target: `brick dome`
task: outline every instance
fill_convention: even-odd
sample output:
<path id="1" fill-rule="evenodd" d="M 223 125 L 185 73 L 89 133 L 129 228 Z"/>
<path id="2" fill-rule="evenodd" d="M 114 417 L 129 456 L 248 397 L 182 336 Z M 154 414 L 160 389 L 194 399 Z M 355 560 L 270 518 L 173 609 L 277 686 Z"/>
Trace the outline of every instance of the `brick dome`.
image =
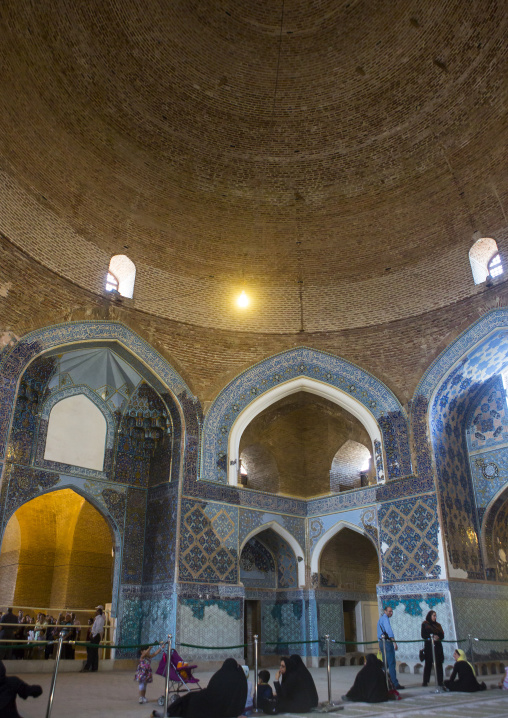
<path id="1" fill-rule="evenodd" d="M 173 3 L 156 0 L 91 3 L 31 3 L 21 0 L 4 6 L 1 35 L 4 56 L 0 113 L 0 232 L 36 261 L 87 290 L 102 294 L 110 256 L 125 253 L 137 265 L 133 307 L 155 315 L 205 327 L 262 332 L 328 331 L 374 325 L 436 309 L 482 290 L 473 281 L 467 255 L 475 231 L 495 238 L 502 251 L 506 238 L 508 195 L 507 135 L 508 19 L 505 3 L 465 3 L 460 0 L 384 3 L 364 0 L 305 2 L 301 0 Z M 251 307 L 240 313 L 233 300 L 243 287 L 252 298 Z"/>

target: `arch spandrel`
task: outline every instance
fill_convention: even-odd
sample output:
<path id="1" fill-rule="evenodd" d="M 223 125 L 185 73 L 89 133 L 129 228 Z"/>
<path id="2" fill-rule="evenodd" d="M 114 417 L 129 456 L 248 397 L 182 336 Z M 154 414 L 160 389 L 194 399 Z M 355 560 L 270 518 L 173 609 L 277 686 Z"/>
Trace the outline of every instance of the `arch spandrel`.
<path id="1" fill-rule="evenodd" d="M 288 543 L 294 554 L 297 562 L 298 580 L 298 585 L 301 587 L 305 585 L 305 563 L 304 558 L 305 554 L 301 546 L 294 536 L 277 521 L 269 521 L 251 530 L 243 539 L 239 547 L 239 557 L 241 557 L 241 552 L 250 539 L 267 530 L 271 529 Z"/>
<path id="2" fill-rule="evenodd" d="M 367 426 L 372 439 L 379 481 L 386 476 L 390 478 L 411 473 L 407 417 L 402 406 L 395 396 L 384 384 L 369 373 L 349 362 L 333 355 L 304 347 L 300 347 L 274 356 L 253 366 L 228 384 L 211 405 L 204 422 L 200 479 L 222 483 L 237 483 L 232 479 L 238 468 L 238 457 L 230 453 L 238 449 L 239 438 L 243 429 L 253 417 L 252 406 L 258 414 L 264 407 L 264 401 L 268 406 L 282 396 L 291 382 L 296 382 L 289 388 L 289 392 L 305 389 L 322 395 L 341 405 L 356 416 Z M 389 461 L 386 467 L 382 449 L 388 440 L 390 444 Z"/>
<path id="3" fill-rule="evenodd" d="M 30 362 L 43 353 L 56 348 L 76 343 L 109 341 L 118 342 L 160 380 L 170 393 L 179 411 L 186 431 L 198 434 L 201 417 L 200 404 L 183 379 L 161 354 L 127 326 L 118 322 L 100 321 L 81 321 L 60 324 L 39 329 L 26 335 L 13 345 L 0 354 L 0 384 L 4 392 L 4 402 L 0 418 L 0 458 L 5 454 L 11 415 L 14 405 L 19 379 Z"/>

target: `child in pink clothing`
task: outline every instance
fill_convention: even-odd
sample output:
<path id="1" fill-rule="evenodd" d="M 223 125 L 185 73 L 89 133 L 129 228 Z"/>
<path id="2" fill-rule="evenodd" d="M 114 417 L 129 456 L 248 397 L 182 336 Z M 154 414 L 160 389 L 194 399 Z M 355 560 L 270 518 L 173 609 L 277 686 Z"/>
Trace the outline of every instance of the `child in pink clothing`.
<path id="1" fill-rule="evenodd" d="M 152 646 L 147 646 L 140 650 L 140 658 L 134 680 L 138 681 L 139 695 L 139 703 L 143 704 L 147 702 L 146 695 L 146 684 L 153 682 L 151 663 L 151 660 L 160 653 L 162 647 L 159 647 L 155 653 L 151 654 Z"/>
<path id="2" fill-rule="evenodd" d="M 508 690 L 508 667 L 506 668 L 505 669 L 505 674 L 504 679 L 498 684 L 498 688 Z"/>

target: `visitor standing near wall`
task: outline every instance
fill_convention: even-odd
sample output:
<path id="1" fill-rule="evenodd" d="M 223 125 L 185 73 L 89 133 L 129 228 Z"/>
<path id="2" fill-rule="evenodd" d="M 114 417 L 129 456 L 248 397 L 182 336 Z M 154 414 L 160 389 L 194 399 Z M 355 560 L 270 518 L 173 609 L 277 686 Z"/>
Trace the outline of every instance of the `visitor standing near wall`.
<path id="1" fill-rule="evenodd" d="M 393 686 L 398 690 L 405 688 L 399 684 L 396 672 L 396 661 L 395 652 L 398 648 L 390 622 L 390 620 L 393 615 L 393 610 L 390 606 L 386 606 L 377 624 L 377 634 L 380 650 L 389 673 Z"/>
<path id="2" fill-rule="evenodd" d="M 15 626 L 10 626 L 6 625 L 1 627 L 0 634 L 0 639 L 6 640 L 12 642 L 16 630 Z M 18 619 L 12 611 L 12 608 L 8 608 L 6 613 L 4 613 L 0 619 L 0 624 L 18 624 Z M 0 643 L 0 658 L 3 658 L 7 660 L 11 658 L 12 650 L 11 648 L 3 648 L 3 645 L 8 645 Z"/>
<path id="3" fill-rule="evenodd" d="M 424 646 L 425 660 L 423 679 L 423 687 L 427 686 L 429 682 L 434 656 L 436 663 L 435 669 L 439 686 L 443 686 L 443 668 L 444 656 L 443 647 L 441 641 L 444 640 L 444 632 L 441 626 L 437 621 L 437 612 L 430 610 L 427 615 L 425 621 L 422 622 L 421 631 L 422 638 L 425 642 Z M 431 641 L 434 641 L 434 652 L 432 649 Z"/>
<path id="4" fill-rule="evenodd" d="M 97 646 L 87 646 L 87 660 L 85 665 L 81 670 L 81 672 L 95 672 L 98 670 L 99 654 L 99 644 L 104 631 L 105 621 L 105 617 L 103 613 L 103 606 L 98 606 L 96 609 L 96 615 L 91 630 L 91 635 L 90 642 L 93 644 L 97 644 Z"/>

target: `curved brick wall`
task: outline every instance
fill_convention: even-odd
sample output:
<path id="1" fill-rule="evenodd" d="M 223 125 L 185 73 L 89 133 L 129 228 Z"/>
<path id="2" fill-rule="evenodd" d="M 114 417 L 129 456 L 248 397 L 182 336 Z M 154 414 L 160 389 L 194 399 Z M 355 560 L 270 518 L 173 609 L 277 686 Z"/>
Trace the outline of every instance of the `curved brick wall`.
<path id="1" fill-rule="evenodd" d="M 370 2 L 286 2 L 282 22 L 278 4 L 241 0 L 230 7 L 206 0 L 191 7 L 146 0 L 141 13 L 135 0 L 113 7 L 62 0 L 58 3 L 8 3 L 0 27 L 4 55 L 0 117 L 0 232 L 35 260 L 88 291 L 100 295 L 111 254 L 127 254 L 138 267 L 132 306 L 151 315 L 202 327 L 266 334 L 291 334 L 301 330 L 300 287 L 303 300 L 303 329 L 310 332 L 344 331 L 417 316 L 481 292 L 472 280 L 468 256 L 474 230 L 495 238 L 508 263 L 507 240 L 508 170 L 505 159 L 506 139 L 507 17 L 503 5 L 425 0 L 414 7 Z M 240 315 L 232 304 L 244 280 L 253 306 Z"/>

